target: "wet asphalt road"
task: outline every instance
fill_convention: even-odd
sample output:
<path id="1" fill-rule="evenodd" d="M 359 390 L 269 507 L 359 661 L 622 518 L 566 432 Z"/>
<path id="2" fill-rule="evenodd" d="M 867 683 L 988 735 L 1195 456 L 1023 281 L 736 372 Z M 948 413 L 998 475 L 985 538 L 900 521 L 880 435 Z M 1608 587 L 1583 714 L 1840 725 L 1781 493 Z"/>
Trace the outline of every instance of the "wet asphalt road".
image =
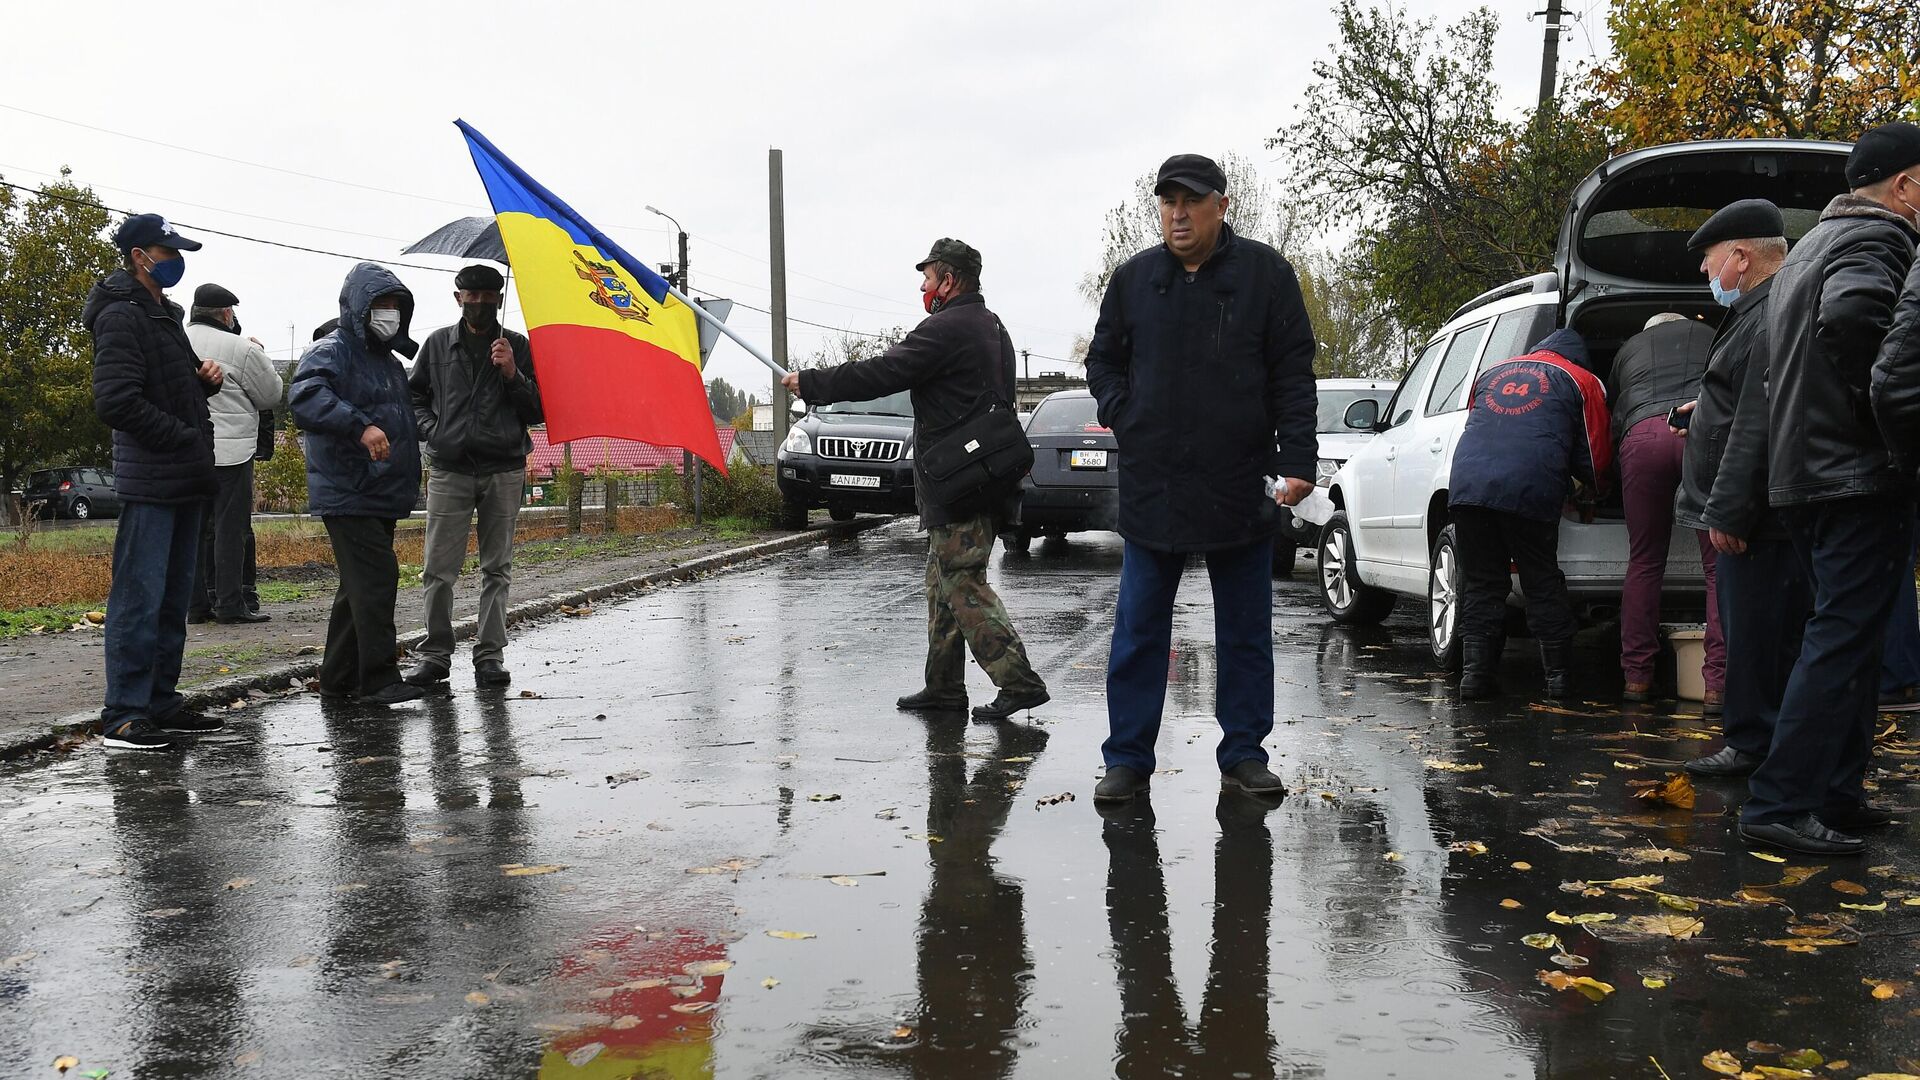
<path id="1" fill-rule="evenodd" d="M 1521 699 L 1462 709 L 1423 668 L 1415 616 L 1360 634 L 1324 626 L 1306 565 L 1276 600 L 1280 723 L 1269 745 L 1295 793 L 1281 805 L 1221 792 L 1212 759 L 1210 599 L 1197 570 L 1183 589 L 1161 765 L 1150 804 L 1101 813 L 1090 801 L 1104 728 L 1103 671 L 1119 562 L 1118 539 L 1095 534 L 1024 557 L 995 555 L 994 574 L 1055 697 L 1026 724 L 994 726 L 897 714 L 891 700 L 917 683 L 923 638 L 922 539 L 897 526 L 544 626 L 513 644 L 514 691 L 481 696 L 463 678 L 451 697 L 381 714 L 327 707 L 310 695 L 241 713 L 230 731 L 174 758 L 88 751 L 0 776 L 0 1076 L 50 1076 L 61 1054 L 116 1077 L 1615 1077 L 1702 1075 L 1707 1052 L 1782 1068 L 1776 1046 L 1849 1062 L 1824 1077 L 1920 1069 L 1920 905 L 1920 845 L 1904 821 L 1854 863 L 1764 862 L 1737 848 L 1726 813 L 1737 786 L 1702 787 L 1691 811 L 1631 797 L 1707 744 L 1697 717 L 1589 704 L 1541 712 Z M 1920 757 L 1898 729 L 1882 740 L 1880 799 L 1906 808 Z M 1599 1002 L 1539 982 L 1554 956 L 1615 990 Z M 1506 674 L 1516 692 L 1537 687 L 1535 666 L 1516 644 Z M 1614 914 L 1585 928 L 1548 915 Z M 1557 934 L 1560 948 L 1529 948 L 1528 934 Z"/>

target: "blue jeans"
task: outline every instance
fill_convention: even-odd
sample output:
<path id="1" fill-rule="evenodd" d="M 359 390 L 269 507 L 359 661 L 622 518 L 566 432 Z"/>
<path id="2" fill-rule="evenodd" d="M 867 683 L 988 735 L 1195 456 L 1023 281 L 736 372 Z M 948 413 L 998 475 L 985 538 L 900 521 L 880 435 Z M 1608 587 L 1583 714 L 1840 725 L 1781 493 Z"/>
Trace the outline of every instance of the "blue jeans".
<path id="1" fill-rule="evenodd" d="M 1125 550 L 1107 677 L 1110 735 L 1101 748 L 1106 764 L 1152 773 L 1167 688 L 1174 599 L 1188 555 L 1153 550 L 1128 541 Z M 1261 741 L 1272 731 L 1274 711 L 1274 671 L 1272 633 L 1272 542 L 1268 540 L 1204 554 L 1214 599 L 1217 683 L 1215 712 L 1224 734 L 1215 755 L 1222 772 L 1246 760 L 1268 761 Z"/>
<path id="2" fill-rule="evenodd" d="M 1915 555 L 1920 553 L 1920 545 L 1916 545 L 1906 560 L 1906 571 L 1899 584 L 1892 613 L 1886 628 L 1884 656 L 1878 688 L 1881 695 L 1920 687 L 1920 598 L 1916 594 L 1915 570 L 1916 562 Z"/>
<path id="3" fill-rule="evenodd" d="M 104 641 L 106 688 L 101 730 L 109 732 L 138 717 L 161 722 L 179 711 L 183 698 L 176 690 L 182 667 L 188 613 L 198 552 L 203 503 L 169 504 L 126 502 L 117 524 Z"/>
<path id="4" fill-rule="evenodd" d="M 1741 810 L 1742 823 L 1761 824 L 1793 820 L 1805 813 L 1851 809 L 1865 801 L 1864 774 L 1870 758 L 1885 630 L 1901 574 L 1906 573 L 1915 528 L 1914 503 L 1905 497 L 1862 496 L 1784 508 L 1780 512 L 1813 592 L 1812 616 L 1805 626 L 1800 653 L 1788 679 L 1767 757 L 1749 780 L 1750 797 Z"/>

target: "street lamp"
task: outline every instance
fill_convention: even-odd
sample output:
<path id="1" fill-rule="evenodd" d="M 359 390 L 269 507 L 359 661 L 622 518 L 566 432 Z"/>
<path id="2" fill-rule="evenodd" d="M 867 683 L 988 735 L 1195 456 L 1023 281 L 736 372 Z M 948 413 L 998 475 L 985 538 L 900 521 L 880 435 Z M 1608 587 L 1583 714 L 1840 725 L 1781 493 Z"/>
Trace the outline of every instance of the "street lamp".
<path id="1" fill-rule="evenodd" d="M 679 261 L 676 282 L 672 282 L 684 296 L 688 293 L 690 284 L 688 234 L 676 219 L 655 207 L 647 205 L 644 209 L 671 222 L 677 232 Z M 696 525 L 703 524 L 702 489 L 703 472 L 695 467 L 694 458 L 690 451 L 683 451 L 683 479 L 690 476 Z"/>

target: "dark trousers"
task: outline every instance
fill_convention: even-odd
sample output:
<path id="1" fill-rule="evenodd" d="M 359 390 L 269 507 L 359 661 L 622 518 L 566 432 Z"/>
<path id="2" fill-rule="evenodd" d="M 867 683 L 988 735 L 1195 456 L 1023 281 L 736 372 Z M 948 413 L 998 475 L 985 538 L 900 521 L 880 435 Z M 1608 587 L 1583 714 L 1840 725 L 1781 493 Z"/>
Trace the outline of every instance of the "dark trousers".
<path id="1" fill-rule="evenodd" d="M 106 689 L 102 713 L 103 731 L 111 731 L 134 719 L 165 720 L 181 709 L 182 696 L 176 691 L 181 670 L 203 503 L 170 504 L 126 502 L 117 523 L 104 642 Z"/>
<path id="2" fill-rule="evenodd" d="M 324 518 L 340 578 L 333 603 L 319 679 L 322 691 L 329 694 L 372 693 L 399 680 L 395 612 L 399 565 L 393 546 L 396 521 L 390 519 L 333 516 Z"/>
<path id="3" fill-rule="evenodd" d="M 1769 751 L 1789 676 L 1801 649 L 1802 635 L 1812 606 L 1806 575 L 1789 539 L 1750 541 L 1745 555 L 1717 555 L 1719 613 L 1726 640 L 1726 667 L 1724 707 L 1725 743 L 1746 754 L 1763 757 Z"/>
<path id="4" fill-rule="evenodd" d="M 1913 501 L 1904 497 L 1870 496 L 1834 500 L 1780 510 L 1813 593 L 1812 615 L 1805 628 L 1802 647 L 1788 681 L 1767 758 L 1749 779 L 1750 798 L 1742 808 L 1741 820 L 1750 825 L 1792 820 L 1806 813 L 1850 808 L 1864 802 L 1864 773 L 1870 757 L 1885 628 L 1911 548 L 1915 521 Z"/>
<path id="5" fill-rule="evenodd" d="M 1518 573 L 1530 629 L 1542 644 L 1570 641 L 1577 628 L 1563 573 L 1557 562 L 1559 521 L 1544 522 L 1473 506 L 1452 506 L 1450 510 L 1457 542 L 1460 577 L 1458 624 L 1462 639 L 1502 640 L 1504 634 L 1506 598 L 1511 590 L 1511 574 Z"/>
<path id="6" fill-rule="evenodd" d="M 254 583 L 254 546 L 252 523 L 254 464 L 249 460 L 238 465 L 216 467 L 217 491 L 201 528 L 200 553 L 196 566 L 192 613 L 230 616 L 242 614 L 259 605 Z"/>
<path id="7" fill-rule="evenodd" d="M 1129 541 L 1126 545 L 1107 676 L 1110 735 L 1101 748 L 1108 767 L 1123 765 L 1151 775 L 1167 690 L 1174 599 L 1188 555 L 1153 550 Z M 1272 632 L 1272 542 L 1266 541 L 1204 554 L 1214 601 L 1217 682 L 1215 715 L 1224 733 L 1215 755 L 1222 772 L 1246 760 L 1268 761 L 1261 741 L 1272 731 L 1274 711 L 1274 670 Z"/>
<path id="8" fill-rule="evenodd" d="M 1916 554 L 1920 554 L 1920 543 L 1910 552 L 1886 630 L 1882 668 L 1878 690 L 1882 695 L 1906 690 L 1920 688 L 1920 599 L 1917 595 L 1915 576 Z"/>

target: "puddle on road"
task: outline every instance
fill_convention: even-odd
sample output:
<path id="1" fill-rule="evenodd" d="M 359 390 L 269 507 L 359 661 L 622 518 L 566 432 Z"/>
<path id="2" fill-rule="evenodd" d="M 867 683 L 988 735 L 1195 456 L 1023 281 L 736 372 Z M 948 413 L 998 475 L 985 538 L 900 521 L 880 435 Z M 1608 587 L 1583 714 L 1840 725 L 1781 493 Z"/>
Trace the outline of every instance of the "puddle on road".
<path id="1" fill-rule="evenodd" d="M 1220 791 L 1212 760 L 1210 608 L 1197 576 L 1183 593 L 1161 765 L 1150 804 L 1093 806 L 1116 547 L 1097 538 L 996 561 L 995 572 L 1056 699 L 1030 723 L 996 726 L 895 713 L 891 700 L 918 677 L 924 613 L 917 542 L 898 528 L 546 626 L 513 644 L 514 696 L 457 695 L 378 716 L 299 699 L 240 714 L 235 732 L 174 759 L 83 753 L 0 776 L 0 1010 L 0 1074 L 39 1075 L 64 1053 L 117 1076 L 566 1077 L 1606 1077 L 1699 1075 L 1708 1052 L 1781 1069 L 1804 1047 L 1849 1064 L 1817 1076 L 1920 1070 L 1920 860 L 1904 824 L 1853 865 L 1756 860 L 1730 838 L 1730 786 L 1701 784 L 1690 809 L 1639 797 L 1708 744 L 1699 719 L 1591 705 L 1457 707 L 1418 669 L 1419 625 L 1358 634 L 1322 626 L 1306 579 L 1281 587 L 1276 632 L 1281 721 L 1269 745 L 1294 794 L 1280 805 Z M 1883 740 L 1879 799 L 1908 806 L 1920 751 L 1896 728 Z M 1544 973 L 1610 985 L 1598 1001 Z M 1508 685 L 1536 682 L 1517 646 Z"/>

